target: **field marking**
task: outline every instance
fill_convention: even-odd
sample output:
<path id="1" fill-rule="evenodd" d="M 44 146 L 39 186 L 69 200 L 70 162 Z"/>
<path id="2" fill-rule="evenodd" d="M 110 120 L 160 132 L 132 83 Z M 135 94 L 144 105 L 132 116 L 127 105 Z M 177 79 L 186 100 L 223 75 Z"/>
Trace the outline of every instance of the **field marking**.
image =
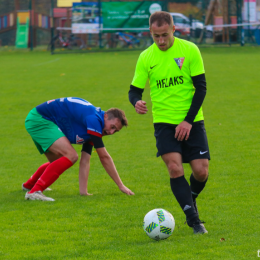
<path id="1" fill-rule="evenodd" d="M 59 58 L 57 58 L 57 59 L 46 62 L 38 64 L 33 65 L 35 66 L 39 66 L 44 65 L 50 63 L 55 62 L 61 59 Z"/>

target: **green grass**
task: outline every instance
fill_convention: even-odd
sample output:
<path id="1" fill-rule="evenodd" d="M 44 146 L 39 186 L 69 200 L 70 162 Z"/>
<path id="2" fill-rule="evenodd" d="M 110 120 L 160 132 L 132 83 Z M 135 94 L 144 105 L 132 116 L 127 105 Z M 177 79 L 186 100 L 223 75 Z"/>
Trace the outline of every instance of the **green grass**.
<path id="1" fill-rule="evenodd" d="M 209 235 L 195 236 L 190 228 L 184 224 L 185 217 L 170 190 L 168 173 L 161 159 L 155 157 L 156 151 L 149 95 L 149 88 L 144 93 L 144 100 L 148 102 L 149 114 L 141 116 L 137 114 L 128 100 L 127 94 L 133 75 L 139 52 L 93 53 L 52 56 L 45 52 L 0 52 L 1 89 L 0 101 L 1 107 L 0 118 L 1 122 L 0 143 L 1 152 L 0 163 L 0 259 L 172 259 L 256 259 L 260 238 L 259 174 L 260 166 L 259 154 L 260 123 L 259 119 L 260 103 L 260 82 L 259 71 L 260 49 L 255 47 L 233 47 L 229 48 L 202 48 L 208 86 L 208 92 L 203 107 L 212 160 L 210 162 L 210 176 L 206 187 L 197 201 L 201 219 L 205 220 Z M 84 98 L 105 110 L 111 107 L 119 107 L 125 111 L 129 121 L 129 127 L 112 136 L 104 138 L 105 145 L 113 159 L 124 184 L 135 192 L 135 196 L 130 197 L 122 194 L 103 169 L 95 152 L 92 157 L 88 191 L 94 196 L 83 197 L 78 194 L 78 163 L 64 173 L 46 194 L 56 199 L 54 203 L 31 201 L 25 201 L 21 185 L 46 160 L 44 156 L 40 156 L 24 127 L 25 117 L 32 108 L 47 100 L 66 96 L 76 96 Z M 157 207 L 164 208 L 172 213 L 176 222 L 176 227 L 172 236 L 164 241 L 157 242 L 148 238 L 142 229 L 143 218 L 148 211 Z M 191 172 L 187 164 L 184 170 L 188 179 Z M 74 147 L 80 154 L 80 146 Z"/>

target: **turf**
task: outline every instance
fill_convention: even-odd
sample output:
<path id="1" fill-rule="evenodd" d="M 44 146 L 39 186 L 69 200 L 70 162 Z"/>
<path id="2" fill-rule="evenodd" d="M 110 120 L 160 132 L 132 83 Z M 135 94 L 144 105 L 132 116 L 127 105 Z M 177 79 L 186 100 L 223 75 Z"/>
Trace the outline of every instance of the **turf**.
<path id="1" fill-rule="evenodd" d="M 210 177 L 207 185 L 197 202 L 201 218 L 210 234 L 196 237 L 190 228 L 184 223 L 185 218 L 170 189 L 168 173 L 161 159 L 155 157 L 156 151 L 149 95 L 149 88 L 145 90 L 143 99 L 147 101 L 149 113 L 145 115 L 138 115 L 128 100 L 127 94 L 133 75 L 139 52 L 91 53 L 52 56 L 45 52 L 0 52 L 1 90 L 0 100 L 1 108 L 0 117 L 1 121 L 0 144 L 1 151 L 0 164 L 0 259 L 150 259 L 256 259 L 260 245 L 259 169 L 260 131 L 259 111 L 260 111 L 259 71 L 260 49 L 256 47 L 227 47 L 223 48 L 202 48 L 208 86 L 208 91 L 203 107 L 212 160 L 210 162 Z M 123 195 L 103 169 L 95 152 L 92 157 L 89 181 L 89 191 L 93 196 L 84 197 L 79 195 L 78 186 L 78 163 L 64 173 L 46 194 L 54 198 L 56 202 L 25 201 L 21 186 L 46 159 L 39 155 L 30 137 L 24 127 L 25 117 L 32 108 L 47 100 L 67 96 L 78 96 L 105 110 L 111 107 L 119 107 L 125 111 L 129 121 L 129 127 L 112 136 L 104 137 L 105 146 L 113 159 L 124 184 L 135 192 L 135 197 Z M 166 240 L 157 242 L 148 238 L 142 229 L 143 218 L 147 212 L 155 208 L 164 208 L 172 213 L 177 223 L 173 235 Z M 191 171 L 189 166 L 185 164 L 185 172 L 188 180 Z M 80 146 L 75 146 L 76 150 L 80 153 Z"/>

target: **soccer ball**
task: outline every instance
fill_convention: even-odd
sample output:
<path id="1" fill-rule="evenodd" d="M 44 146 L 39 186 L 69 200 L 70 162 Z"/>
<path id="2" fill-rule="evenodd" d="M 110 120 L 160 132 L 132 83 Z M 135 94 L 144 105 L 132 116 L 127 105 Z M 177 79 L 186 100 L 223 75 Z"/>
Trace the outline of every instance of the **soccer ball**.
<path id="1" fill-rule="evenodd" d="M 175 225 L 175 221 L 172 215 L 167 211 L 163 209 L 153 209 L 145 215 L 143 223 L 143 228 L 147 235 L 151 238 L 155 240 L 162 240 L 168 238 L 172 233 L 174 229 Z"/>

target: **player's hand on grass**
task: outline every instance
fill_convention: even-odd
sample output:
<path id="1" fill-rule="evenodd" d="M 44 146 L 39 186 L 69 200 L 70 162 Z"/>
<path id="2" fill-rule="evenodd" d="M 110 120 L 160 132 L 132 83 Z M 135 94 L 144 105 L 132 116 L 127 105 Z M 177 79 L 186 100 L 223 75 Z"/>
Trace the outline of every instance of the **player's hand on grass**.
<path id="1" fill-rule="evenodd" d="M 87 192 L 81 192 L 80 195 L 83 196 L 91 196 L 94 195 Z"/>
<path id="2" fill-rule="evenodd" d="M 123 185 L 124 186 L 120 186 L 119 188 L 122 192 L 127 194 L 128 195 L 135 195 L 134 192 L 133 193 L 130 189 Z"/>
<path id="3" fill-rule="evenodd" d="M 138 114 L 146 114 L 148 110 L 146 106 L 146 102 L 142 100 L 138 100 L 140 101 L 137 101 L 135 105 L 135 109 Z"/>
<path id="4" fill-rule="evenodd" d="M 175 139 L 176 137 L 178 141 L 188 140 L 192 126 L 191 124 L 185 121 L 182 122 L 176 127 L 175 132 Z"/>

